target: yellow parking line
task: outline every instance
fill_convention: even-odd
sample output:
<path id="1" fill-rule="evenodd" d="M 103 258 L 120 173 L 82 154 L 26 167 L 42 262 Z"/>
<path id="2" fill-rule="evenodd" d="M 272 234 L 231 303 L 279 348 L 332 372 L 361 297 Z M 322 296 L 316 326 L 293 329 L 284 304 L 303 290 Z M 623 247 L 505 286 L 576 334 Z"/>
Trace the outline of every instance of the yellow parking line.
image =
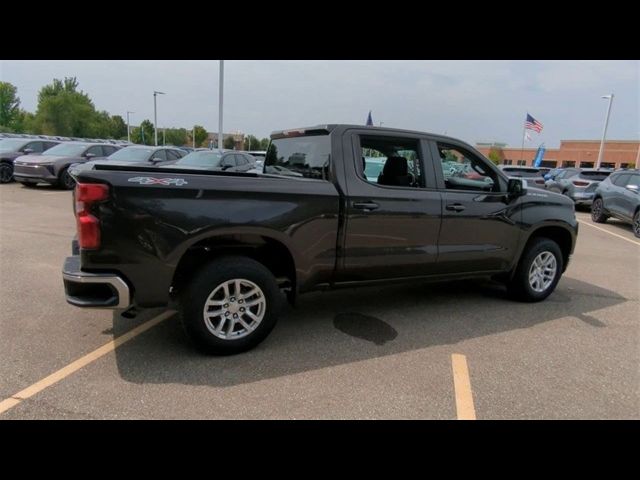
<path id="1" fill-rule="evenodd" d="M 0 402 L 0 415 L 28 398 L 57 383 L 73 373 L 96 360 L 149 329 L 170 317 L 176 312 L 173 311 L 166 311 L 161 314 L 129 331 L 86 355 L 82 357 L 8 398 Z"/>
<path id="2" fill-rule="evenodd" d="M 476 420 L 476 416 L 475 411 L 468 368 L 465 354 L 452 354 L 452 364 L 457 415 L 458 420 Z"/>
<path id="3" fill-rule="evenodd" d="M 586 225 L 614 236 L 634 244 L 640 246 L 640 242 L 637 242 L 620 235 L 609 231 L 605 229 L 584 221 L 580 220 L 578 220 L 580 224 Z"/>

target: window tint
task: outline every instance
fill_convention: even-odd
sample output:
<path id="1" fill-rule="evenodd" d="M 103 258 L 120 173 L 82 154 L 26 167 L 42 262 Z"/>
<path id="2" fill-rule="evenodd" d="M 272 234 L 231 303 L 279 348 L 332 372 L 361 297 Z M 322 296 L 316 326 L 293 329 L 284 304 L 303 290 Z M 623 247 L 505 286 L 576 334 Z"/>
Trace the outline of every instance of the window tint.
<path id="1" fill-rule="evenodd" d="M 627 182 L 631 175 L 629 174 L 619 174 L 612 177 L 612 183 L 617 186 L 625 186 Z"/>
<path id="2" fill-rule="evenodd" d="M 43 142 L 29 142 L 25 147 L 25 149 L 30 149 L 35 153 L 39 153 L 43 152 L 44 148 Z"/>
<path id="3" fill-rule="evenodd" d="M 117 149 L 115 147 L 109 146 L 103 146 L 104 155 L 107 156 L 111 155 L 113 152 L 114 154 Z"/>
<path id="4" fill-rule="evenodd" d="M 102 147 L 98 145 L 97 145 L 90 147 L 86 152 L 86 154 L 92 154 L 96 156 L 97 157 L 102 157 L 103 155 Z"/>
<path id="5" fill-rule="evenodd" d="M 371 183 L 387 186 L 406 187 L 420 187 L 424 185 L 424 181 L 419 152 L 419 140 L 384 136 L 377 137 L 361 136 L 360 140 L 361 162 L 358 169 L 364 179 Z"/>
<path id="6" fill-rule="evenodd" d="M 177 153 L 176 151 L 171 150 L 167 150 L 166 153 L 167 159 L 170 160 L 176 160 L 180 158 Z"/>
<path id="7" fill-rule="evenodd" d="M 223 167 L 234 167 L 236 166 L 235 155 L 233 154 L 230 154 L 223 156 L 221 163 L 222 168 Z"/>
<path id="8" fill-rule="evenodd" d="M 488 167 L 486 163 L 477 156 L 458 147 L 441 143 L 437 143 L 440 158 L 440 162 L 445 182 L 446 189 L 481 191 L 499 191 L 499 186 L 496 174 Z"/>
<path id="9" fill-rule="evenodd" d="M 328 179 L 330 171 L 330 140 L 328 135 L 305 135 L 273 139 L 270 144 L 265 161 L 264 173 L 293 176 L 321 179 Z"/>
<path id="10" fill-rule="evenodd" d="M 636 174 L 632 174 L 629 179 L 626 181 L 625 186 L 632 185 L 640 186 L 640 175 Z"/>
<path id="11" fill-rule="evenodd" d="M 235 156 L 236 164 L 239 166 L 243 166 L 247 164 L 246 160 L 242 155 L 238 154 L 236 154 Z"/>
<path id="12" fill-rule="evenodd" d="M 47 150 L 57 145 L 57 143 L 53 142 L 45 142 L 45 146 L 44 149 Z"/>
<path id="13" fill-rule="evenodd" d="M 156 151 L 155 151 L 151 158 L 151 160 L 155 160 L 154 159 L 162 161 L 168 160 L 167 159 L 166 151 L 164 150 L 158 150 Z"/>

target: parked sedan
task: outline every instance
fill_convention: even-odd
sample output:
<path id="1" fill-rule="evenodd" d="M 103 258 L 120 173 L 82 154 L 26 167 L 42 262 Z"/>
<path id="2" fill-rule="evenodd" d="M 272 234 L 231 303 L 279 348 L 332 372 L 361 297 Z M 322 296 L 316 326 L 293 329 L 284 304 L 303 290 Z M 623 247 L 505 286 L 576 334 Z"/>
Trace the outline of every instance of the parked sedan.
<path id="1" fill-rule="evenodd" d="M 108 157 L 108 161 L 114 161 L 128 163 L 150 163 L 154 165 L 161 164 L 168 162 L 174 162 L 185 156 L 186 152 L 178 148 L 147 146 L 140 146 L 136 145 L 123 148 L 114 153 Z"/>
<path id="2" fill-rule="evenodd" d="M 73 164 L 83 163 L 93 160 L 102 159 L 113 153 L 119 148 L 115 145 L 74 142 L 64 142 L 46 151 L 44 155 L 26 155 L 17 158 L 14 163 L 14 179 L 26 186 L 33 186 L 43 182 L 58 186 L 67 189 L 72 189 L 75 185 L 75 181 L 69 173 L 68 169 Z"/>
<path id="3" fill-rule="evenodd" d="M 546 182 L 546 188 L 551 191 L 564 194 L 573 199 L 576 205 L 591 205 L 593 200 L 595 191 L 601 181 L 605 180 L 612 172 L 608 170 L 594 169 L 568 168 L 564 170 L 553 179 Z"/>
<path id="4" fill-rule="evenodd" d="M 614 217 L 626 223 L 630 223 L 633 229 L 634 235 L 640 238 L 640 171 L 636 170 L 623 171 L 615 172 L 606 179 L 600 183 L 596 189 L 591 209 L 592 221 L 599 223 L 604 223 L 610 217 Z"/>
<path id="5" fill-rule="evenodd" d="M 24 155 L 38 155 L 60 143 L 54 140 L 45 140 L 37 139 L 37 140 L 21 138 L 5 138 L 0 141 L 0 183 L 8 183 L 13 180 L 14 166 L 15 159 Z"/>
<path id="6" fill-rule="evenodd" d="M 178 167 L 184 167 L 198 169 L 233 172 L 247 172 L 256 168 L 255 159 L 251 156 L 245 153 L 231 150 L 229 151 L 209 150 L 207 151 L 195 151 L 185 156 L 181 159 L 170 164 L 161 165 L 161 167 L 171 168 Z"/>

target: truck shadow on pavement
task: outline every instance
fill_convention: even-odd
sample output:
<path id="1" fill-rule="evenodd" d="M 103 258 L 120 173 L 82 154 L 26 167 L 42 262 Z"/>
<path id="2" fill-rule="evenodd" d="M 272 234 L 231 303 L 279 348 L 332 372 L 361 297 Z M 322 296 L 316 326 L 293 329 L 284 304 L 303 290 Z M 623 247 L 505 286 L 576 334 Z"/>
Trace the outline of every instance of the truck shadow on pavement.
<path id="1" fill-rule="evenodd" d="M 511 301 L 502 287 L 494 283 L 470 281 L 435 284 L 420 282 L 382 287 L 372 287 L 313 293 L 300 297 L 296 307 L 285 307 L 278 323 L 268 338 L 254 350 L 236 356 L 216 357 L 203 355 L 193 348 L 181 329 L 177 314 L 115 350 L 118 372 L 124 380 L 135 383 L 204 385 L 219 387 L 238 385 L 435 346 L 454 345 L 462 341 L 519 329 L 526 329 L 558 319 L 568 322 L 580 321 L 587 328 L 607 328 L 605 324 L 588 313 L 625 302 L 625 298 L 612 291 L 564 276 L 555 292 L 545 302 L 529 304 Z M 163 311 L 156 310 L 144 312 L 132 321 L 114 312 L 114 335 L 118 336 Z"/>

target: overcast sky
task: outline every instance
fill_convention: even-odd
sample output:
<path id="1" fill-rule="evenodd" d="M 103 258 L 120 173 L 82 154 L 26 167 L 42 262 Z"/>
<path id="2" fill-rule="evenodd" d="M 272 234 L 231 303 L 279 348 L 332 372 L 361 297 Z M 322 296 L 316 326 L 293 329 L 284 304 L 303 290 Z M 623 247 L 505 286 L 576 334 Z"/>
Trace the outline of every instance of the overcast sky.
<path id="1" fill-rule="evenodd" d="M 225 61 L 224 132 L 237 130 L 265 138 L 273 130 L 327 123 L 364 124 L 370 109 L 375 124 L 447 134 L 471 143 L 497 141 L 520 147 L 523 124 L 527 111 L 545 125 L 541 135 L 532 132 L 533 141 L 525 146 L 537 147 L 542 141 L 549 147 L 558 146 L 561 139 L 601 139 L 607 104 L 600 96 L 615 93 L 607 138 L 637 140 L 640 135 L 640 61 L 257 61 Z M 88 93 L 98 109 L 126 117 L 126 110 L 134 111 L 130 122 L 136 125 L 145 118 L 153 121 L 153 90 L 167 92 L 158 99 L 158 126 L 191 128 L 195 124 L 203 125 L 208 131 L 218 131 L 218 61 L 0 61 L 0 79 L 16 85 L 23 109 L 35 111 L 38 90 L 54 78 L 76 75 L 81 89 Z"/>

